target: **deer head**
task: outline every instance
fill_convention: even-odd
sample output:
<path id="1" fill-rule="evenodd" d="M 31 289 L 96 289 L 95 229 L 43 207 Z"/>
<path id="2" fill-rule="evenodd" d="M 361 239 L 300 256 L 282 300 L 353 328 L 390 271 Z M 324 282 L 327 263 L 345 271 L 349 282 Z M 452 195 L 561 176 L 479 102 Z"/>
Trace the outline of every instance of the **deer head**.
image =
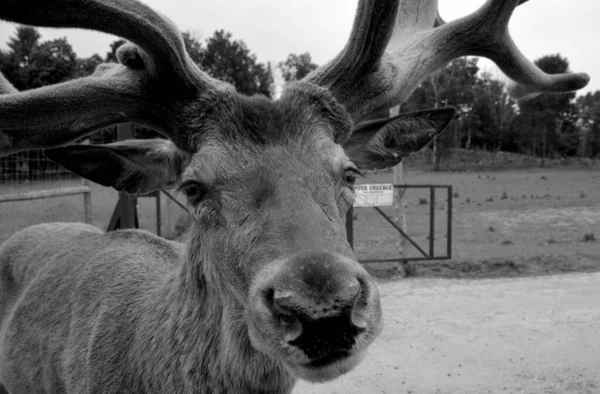
<path id="1" fill-rule="evenodd" d="M 348 44 L 336 58 L 288 88 L 278 101 L 240 95 L 229 85 L 209 77 L 190 60 L 178 31 L 169 20 L 136 0 L 7 0 L 0 10 L 1 19 L 38 26 L 87 28 L 117 35 L 131 41 L 118 49 L 119 64 L 101 64 L 92 76 L 25 92 L 17 92 L 3 78 L 0 82 L 0 154 L 47 147 L 46 156 L 88 179 L 136 195 L 176 185 L 188 198 L 194 220 L 186 264 L 190 276 L 217 285 L 219 294 L 242 312 L 252 346 L 285 366 L 294 376 L 314 381 L 327 381 L 353 368 L 380 331 L 382 322 L 377 287 L 356 259 L 345 238 L 344 215 L 353 202 L 353 185 L 360 170 L 394 166 L 410 153 L 419 150 L 447 125 L 455 114 L 452 108 L 405 114 L 390 119 L 365 121 L 369 114 L 401 104 L 424 78 L 456 57 L 471 54 L 491 57 L 517 83 L 511 90 L 518 98 L 542 91 L 565 91 L 585 86 L 587 75 L 546 75 L 522 57 L 510 39 L 506 28 L 509 17 L 520 1 L 490 0 L 471 16 L 446 24 L 437 16 L 437 1 L 360 0 Z M 169 139 L 125 141 L 111 144 L 58 147 L 109 125 L 131 121 L 152 127 Z"/>

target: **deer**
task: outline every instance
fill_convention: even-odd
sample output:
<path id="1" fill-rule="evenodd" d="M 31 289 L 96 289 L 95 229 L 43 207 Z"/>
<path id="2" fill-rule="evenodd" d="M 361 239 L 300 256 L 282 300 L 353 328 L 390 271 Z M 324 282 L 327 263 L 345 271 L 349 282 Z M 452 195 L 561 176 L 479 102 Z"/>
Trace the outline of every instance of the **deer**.
<path id="1" fill-rule="evenodd" d="M 175 23 L 137 0 L 6 0 L 0 10 L 1 20 L 44 27 L 92 29 L 127 39 L 117 52 L 118 63 L 100 64 L 91 76 L 19 93 L 4 77 L 0 77 L 0 155 L 41 148 L 46 156 L 80 176 L 130 194 L 144 194 L 163 188 L 177 188 L 186 197 L 193 221 L 185 243 L 169 241 L 142 230 L 107 232 L 82 223 L 47 223 L 19 230 L 0 247 L 0 382 L 6 392 L 99 393 L 291 393 L 298 379 L 319 383 L 333 380 L 359 366 L 384 326 L 378 284 L 359 263 L 345 236 L 346 213 L 354 202 L 354 184 L 362 171 L 391 167 L 427 145 L 456 115 L 452 107 L 407 113 L 383 119 L 369 119 L 369 115 L 400 105 L 427 76 L 461 55 L 489 56 L 511 78 L 510 95 L 524 99 L 541 93 L 574 91 L 588 84 L 588 74 L 545 74 L 524 57 L 511 40 L 506 25 L 521 0 L 489 0 L 472 15 L 447 23 L 439 16 L 436 0 L 359 0 L 348 42 L 335 58 L 286 88 L 280 99 L 241 95 L 230 85 L 212 78 L 191 61 Z M 130 140 L 101 145 L 71 144 L 99 129 L 122 122 L 134 122 L 156 129 L 165 139 Z"/>

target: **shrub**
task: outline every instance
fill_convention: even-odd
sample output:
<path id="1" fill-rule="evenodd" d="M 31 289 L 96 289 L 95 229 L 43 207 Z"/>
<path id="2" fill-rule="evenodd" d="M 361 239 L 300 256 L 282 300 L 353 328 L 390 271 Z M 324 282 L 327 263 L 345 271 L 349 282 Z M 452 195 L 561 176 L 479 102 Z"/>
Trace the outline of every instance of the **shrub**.
<path id="1" fill-rule="evenodd" d="M 595 234 L 593 233 L 586 233 L 583 237 L 582 241 L 585 242 L 594 242 L 596 241 Z"/>

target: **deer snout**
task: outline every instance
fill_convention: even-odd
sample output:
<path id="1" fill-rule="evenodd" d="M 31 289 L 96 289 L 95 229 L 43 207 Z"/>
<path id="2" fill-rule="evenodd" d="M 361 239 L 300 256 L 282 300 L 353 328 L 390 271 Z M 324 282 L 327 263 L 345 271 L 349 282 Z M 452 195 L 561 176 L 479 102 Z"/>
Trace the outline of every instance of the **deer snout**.
<path id="1" fill-rule="evenodd" d="M 351 355 L 360 341 L 361 348 L 368 344 L 358 340 L 362 333 L 369 334 L 369 343 L 377 334 L 380 327 L 380 312 L 379 299 L 376 287 L 368 275 L 355 261 L 329 253 L 322 253 L 299 256 L 292 258 L 277 268 L 277 274 L 265 281 L 259 292 L 259 297 L 264 318 L 270 321 L 279 331 L 279 336 L 284 343 L 302 353 L 309 367 L 324 366 Z"/>

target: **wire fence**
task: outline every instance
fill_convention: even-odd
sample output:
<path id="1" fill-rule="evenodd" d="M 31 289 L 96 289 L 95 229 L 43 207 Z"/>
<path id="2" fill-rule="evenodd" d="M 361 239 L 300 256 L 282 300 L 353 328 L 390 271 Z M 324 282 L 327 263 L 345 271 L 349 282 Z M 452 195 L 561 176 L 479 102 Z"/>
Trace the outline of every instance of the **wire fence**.
<path id="1" fill-rule="evenodd" d="M 0 158 L 0 238 L 0 243 L 19 230 L 32 225 L 48 222 L 89 222 L 105 231 L 118 200 L 118 191 L 88 181 L 46 158 L 41 151 L 26 151 Z M 160 203 L 160 213 L 154 198 L 139 198 L 137 203 L 140 227 L 157 233 L 157 222 L 161 224 L 162 235 L 172 238 L 181 233 L 187 221 L 187 213 L 171 200 L 163 198 Z M 88 144 L 103 144 L 117 141 L 117 127 L 113 126 L 99 131 L 90 136 Z M 136 136 L 147 136 L 153 132 L 134 126 Z M 157 218 L 158 214 L 162 214 L 162 221 Z"/>

